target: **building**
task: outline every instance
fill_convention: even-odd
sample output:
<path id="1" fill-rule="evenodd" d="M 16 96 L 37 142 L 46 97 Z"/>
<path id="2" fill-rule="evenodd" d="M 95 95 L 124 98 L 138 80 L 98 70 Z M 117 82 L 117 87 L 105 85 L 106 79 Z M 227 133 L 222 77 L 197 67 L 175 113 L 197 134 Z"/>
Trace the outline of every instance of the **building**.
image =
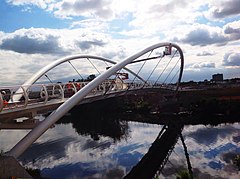
<path id="1" fill-rule="evenodd" d="M 217 82 L 223 81 L 223 74 L 216 74 L 212 75 L 212 81 Z"/>

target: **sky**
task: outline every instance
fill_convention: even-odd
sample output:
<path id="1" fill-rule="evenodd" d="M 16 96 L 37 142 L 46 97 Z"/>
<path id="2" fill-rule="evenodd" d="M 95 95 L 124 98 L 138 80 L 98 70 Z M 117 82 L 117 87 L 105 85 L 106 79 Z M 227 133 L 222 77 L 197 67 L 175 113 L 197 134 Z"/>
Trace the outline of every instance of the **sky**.
<path id="1" fill-rule="evenodd" d="M 79 54 L 89 54 L 102 56 L 115 61 L 119 61 L 151 45 L 161 42 L 170 42 L 178 44 L 182 49 L 184 53 L 185 61 L 183 81 L 202 81 L 206 79 L 210 80 L 215 73 L 223 73 L 225 79 L 240 77 L 240 0 L 211 0 L 207 1 L 197 0 L 163 0 L 159 1 L 155 0 L 82 0 L 2 0 L 0 3 L 0 85 L 17 84 L 21 84 L 28 79 L 40 69 L 55 60 L 68 55 Z"/>

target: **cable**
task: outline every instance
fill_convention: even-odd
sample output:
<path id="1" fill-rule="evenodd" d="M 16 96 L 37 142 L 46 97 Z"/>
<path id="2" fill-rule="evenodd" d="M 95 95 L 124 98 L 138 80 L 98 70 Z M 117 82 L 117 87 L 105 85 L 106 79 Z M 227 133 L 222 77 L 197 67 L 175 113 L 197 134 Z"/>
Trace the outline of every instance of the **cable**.
<path id="1" fill-rule="evenodd" d="M 141 67 L 138 71 L 136 75 L 135 75 L 133 80 L 132 80 L 131 84 L 133 84 L 133 83 L 140 72 L 146 63 L 146 60 L 145 60 Z M 153 50 L 151 50 L 150 53 L 147 58 L 148 59 L 151 54 L 152 54 Z M 127 92 L 129 89 L 128 87 Z M 144 59 L 143 58 L 143 60 L 144 60 Z M 141 61 L 142 61 L 142 60 L 141 59 Z M 140 62 L 140 61 L 139 60 L 139 62 Z"/>
<path id="2" fill-rule="evenodd" d="M 171 58 L 168 63 L 165 67 L 161 74 L 159 76 L 154 84 L 155 85 L 158 81 L 162 75 L 163 73 L 166 69 L 172 60 L 175 55 L 177 51 L 177 49 L 174 54 Z"/>
<path id="3" fill-rule="evenodd" d="M 179 159 L 179 161 L 180 159 L 183 164 L 186 162 L 175 152 L 175 151 L 174 149 L 173 152 Z M 179 143 L 179 145 L 180 145 L 180 144 Z"/>
<path id="4" fill-rule="evenodd" d="M 145 82 L 143 86 L 143 88 L 152 75 L 157 67 L 164 56 L 159 56 L 161 57 L 158 62 L 154 68 Z"/>
<path id="5" fill-rule="evenodd" d="M 187 149 L 187 147 L 184 141 L 184 139 L 181 132 L 180 133 L 180 138 L 182 142 L 185 154 L 185 155 L 187 162 L 188 170 L 191 178 L 193 178 L 193 175 L 192 168 L 189 156 Z"/>
<path id="6" fill-rule="evenodd" d="M 179 58 L 172 69 L 171 70 L 167 77 L 165 79 L 163 83 L 164 84 L 172 72 L 174 70 L 180 59 L 181 58 Z"/>
<path id="7" fill-rule="evenodd" d="M 169 83 L 171 83 L 176 76 L 180 70 L 179 68 L 178 70 L 173 77 Z"/>
<path id="8" fill-rule="evenodd" d="M 97 71 L 100 75 L 101 74 L 94 64 L 91 62 L 89 58 L 86 59 L 91 63 L 91 64 Z"/>
<path id="9" fill-rule="evenodd" d="M 167 162 L 172 165 L 172 166 L 176 173 L 179 173 L 179 170 L 175 167 L 173 163 L 168 160 Z"/>
<path id="10" fill-rule="evenodd" d="M 104 61 L 107 67 L 108 67 L 108 65 L 106 61 Z"/>
<path id="11" fill-rule="evenodd" d="M 130 62 L 130 64 L 139 62 L 144 61 L 155 59 L 156 59 L 163 56 L 156 56 L 154 57 L 150 57 L 149 59 L 149 57 L 137 60 Z"/>
<path id="12" fill-rule="evenodd" d="M 81 78 L 83 81 L 83 78 L 79 72 L 78 71 L 73 65 L 70 61 L 68 61 L 73 68 L 78 74 Z"/>
<path id="13" fill-rule="evenodd" d="M 49 83 L 53 83 L 50 78 L 49 78 L 47 74 L 43 75 L 51 82 Z"/>

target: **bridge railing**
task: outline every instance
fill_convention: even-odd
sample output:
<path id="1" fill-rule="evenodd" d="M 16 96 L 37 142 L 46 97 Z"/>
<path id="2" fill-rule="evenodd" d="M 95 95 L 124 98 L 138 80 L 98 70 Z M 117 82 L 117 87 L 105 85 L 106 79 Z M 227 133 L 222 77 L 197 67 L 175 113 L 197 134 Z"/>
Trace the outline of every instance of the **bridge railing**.
<path id="1" fill-rule="evenodd" d="M 72 82 L 70 83 L 43 84 L 39 84 L 20 86 L 8 86 L 0 88 L 0 113 L 3 111 L 10 110 L 18 108 L 26 108 L 29 106 L 51 103 L 63 102 L 72 96 L 89 83 L 90 82 Z M 121 91 L 143 88 L 143 84 L 135 82 L 135 83 L 126 83 L 117 79 L 110 79 L 105 81 L 90 92 L 85 98 L 102 95 L 115 93 Z M 16 95 L 22 96 L 19 100 L 13 100 Z"/>
<path id="2" fill-rule="evenodd" d="M 8 86 L 0 88 L 0 113 L 3 111 L 10 110 L 18 108 L 27 108 L 28 106 L 41 105 L 64 102 L 64 101 L 72 96 L 89 83 L 90 82 L 71 82 L 67 83 L 36 84 L 27 86 Z M 141 81 L 137 81 L 133 82 L 129 80 L 124 81 L 117 79 L 108 79 L 99 85 L 88 94 L 85 98 L 104 95 L 111 94 L 123 91 L 129 91 L 138 89 L 149 88 L 158 88 L 174 90 L 175 87 L 170 85 L 156 84 L 150 81 L 144 83 Z M 22 97 L 18 100 L 14 100 L 14 96 L 19 95 Z"/>
<path id="3" fill-rule="evenodd" d="M 17 108 L 25 108 L 28 106 L 32 105 L 41 104 L 41 103 L 46 104 L 49 100 L 54 99 L 63 100 L 64 98 L 64 92 L 62 86 L 59 84 L 33 84 L 35 85 L 23 86 L 11 86 L 1 87 L 0 90 L 0 112 L 5 110 L 9 110 Z M 18 100 L 14 100 L 14 96 L 20 96 L 22 97 Z"/>

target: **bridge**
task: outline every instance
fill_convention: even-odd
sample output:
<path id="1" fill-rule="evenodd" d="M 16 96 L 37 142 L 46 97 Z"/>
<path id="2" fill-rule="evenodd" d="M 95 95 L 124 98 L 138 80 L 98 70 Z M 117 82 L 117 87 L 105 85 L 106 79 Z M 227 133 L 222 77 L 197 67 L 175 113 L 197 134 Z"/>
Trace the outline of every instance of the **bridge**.
<path id="1" fill-rule="evenodd" d="M 35 84 L 28 86 L 13 86 L 3 87 L 2 90 L 3 95 L 0 94 L 1 106 L 1 110 L 0 115 L 2 124 L 15 122 L 13 120 L 22 119 L 29 120 L 34 118 L 37 115 L 47 113 L 54 110 L 66 101 L 72 96 L 89 83 L 89 82 L 70 82 L 62 84 Z M 175 94 L 176 88 L 175 86 L 146 84 L 138 83 L 134 83 L 124 82 L 120 80 L 119 81 L 114 79 L 115 80 L 107 80 L 101 84 L 82 99 L 77 105 L 80 105 L 86 103 L 90 103 L 94 101 L 107 99 L 108 98 L 118 97 L 118 96 L 135 94 L 140 92 L 145 93 L 149 92 L 150 89 L 160 92 L 161 91 L 163 96 L 172 96 Z M 22 95 L 21 100 L 13 100 L 16 95 Z M 15 89 L 21 89 L 21 91 L 17 93 Z M 8 94 L 4 92 L 8 90 Z M 0 128 L 4 125 L 0 125 Z"/>
<path id="2" fill-rule="evenodd" d="M 146 48 L 137 53 L 130 56 L 121 61 L 116 62 L 106 58 L 92 55 L 74 55 L 62 58 L 53 62 L 41 69 L 22 85 L 16 86 L 8 86 L 0 87 L 0 123 L 7 123 L 11 122 L 17 118 L 23 117 L 31 119 L 38 115 L 49 111 L 53 111 L 48 117 L 39 123 L 21 140 L 9 151 L 5 154 L 17 158 L 35 141 L 49 128 L 75 106 L 81 104 L 118 96 L 131 94 L 141 91 L 147 92 L 154 89 L 163 94 L 168 95 L 174 95 L 178 91 L 183 72 L 184 60 L 183 53 L 180 47 L 175 43 L 159 43 Z M 75 73 L 79 79 L 70 81 L 59 81 L 60 78 L 52 79 L 48 76 L 56 77 L 65 71 L 67 65 L 73 69 L 70 71 Z M 46 79 L 51 82 L 46 84 Z M 61 71 L 58 68 L 63 67 Z"/>

